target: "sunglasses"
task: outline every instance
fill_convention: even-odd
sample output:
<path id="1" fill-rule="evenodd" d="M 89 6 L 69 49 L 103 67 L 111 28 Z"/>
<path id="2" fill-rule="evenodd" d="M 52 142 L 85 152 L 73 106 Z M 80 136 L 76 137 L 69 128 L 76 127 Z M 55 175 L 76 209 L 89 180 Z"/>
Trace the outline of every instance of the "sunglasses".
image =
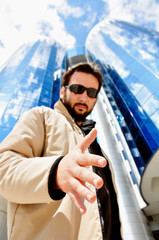
<path id="1" fill-rule="evenodd" d="M 78 94 L 82 94 L 85 90 L 87 91 L 87 95 L 92 98 L 96 98 L 98 94 L 98 90 L 93 88 L 87 88 L 81 85 L 77 84 L 71 84 L 73 85 L 68 85 L 64 87 L 67 88 L 72 92 Z"/>

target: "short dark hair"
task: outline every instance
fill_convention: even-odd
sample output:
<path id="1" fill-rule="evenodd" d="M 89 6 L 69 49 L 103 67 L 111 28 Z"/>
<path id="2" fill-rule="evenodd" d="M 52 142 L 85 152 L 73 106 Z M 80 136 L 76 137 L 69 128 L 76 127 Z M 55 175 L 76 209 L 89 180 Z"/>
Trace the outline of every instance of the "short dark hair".
<path id="1" fill-rule="evenodd" d="M 102 80 L 103 82 L 102 75 L 100 69 L 96 64 L 81 63 L 77 65 L 76 65 L 71 68 L 66 72 L 64 74 L 62 78 L 62 86 L 64 86 L 68 85 L 71 77 L 74 72 L 82 72 L 86 73 L 91 74 L 96 77 L 99 83 L 98 91 L 100 91 L 100 89 L 102 85 Z"/>

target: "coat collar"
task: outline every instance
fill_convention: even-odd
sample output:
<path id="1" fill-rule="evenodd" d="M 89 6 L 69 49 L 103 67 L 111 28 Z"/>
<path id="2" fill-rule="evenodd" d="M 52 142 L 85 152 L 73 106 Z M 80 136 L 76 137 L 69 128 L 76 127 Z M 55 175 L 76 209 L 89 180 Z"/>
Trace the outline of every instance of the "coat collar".
<path id="1" fill-rule="evenodd" d="M 62 101 L 60 100 L 58 100 L 54 106 L 54 109 L 59 113 L 65 116 L 69 122 L 75 123 L 74 119 L 72 117 L 69 113 L 67 109 L 64 105 Z"/>

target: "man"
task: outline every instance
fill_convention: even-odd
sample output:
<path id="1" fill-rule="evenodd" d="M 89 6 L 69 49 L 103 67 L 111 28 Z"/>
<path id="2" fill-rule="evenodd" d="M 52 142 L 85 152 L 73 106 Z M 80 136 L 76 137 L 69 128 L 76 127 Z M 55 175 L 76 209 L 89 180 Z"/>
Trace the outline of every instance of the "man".
<path id="1" fill-rule="evenodd" d="M 85 118 L 91 113 L 96 102 L 98 93 L 102 84 L 102 77 L 99 71 L 94 67 L 87 64 L 79 64 L 64 74 L 62 81 L 62 87 L 60 91 L 60 99 L 55 106 L 55 110 L 44 107 L 37 107 L 24 114 L 16 125 L 11 133 L 2 143 L 0 147 L 0 194 L 6 198 L 9 202 L 8 213 L 8 238 L 12 240 L 49 240 L 53 239 L 58 240 L 89 240 L 108 239 L 121 240 L 120 225 L 117 201 L 108 161 L 104 158 L 101 150 L 95 138 L 97 133 L 94 127 L 94 122 Z"/>

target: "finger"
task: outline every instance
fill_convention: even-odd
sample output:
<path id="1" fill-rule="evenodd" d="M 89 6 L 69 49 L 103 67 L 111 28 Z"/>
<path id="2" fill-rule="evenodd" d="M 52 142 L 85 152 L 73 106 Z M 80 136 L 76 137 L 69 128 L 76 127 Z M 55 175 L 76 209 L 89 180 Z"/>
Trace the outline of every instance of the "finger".
<path id="1" fill-rule="evenodd" d="M 93 186 L 98 189 L 102 187 L 103 185 L 103 179 L 95 173 L 84 167 L 76 167 L 75 169 L 74 167 L 73 175 L 74 173 L 74 178 L 75 178 L 83 182 L 87 182 Z M 76 191 L 82 190 L 84 189 L 76 189 Z"/>
<path id="2" fill-rule="evenodd" d="M 75 205 L 82 215 L 86 213 L 86 208 L 79 194 L 78 194 L 74 191 L 70 192 L 68 194 Z"/>
<path id="3" fill-rule="evenodd" d="M 79 144 L 79 148 L 80 148 L 83 154 L 85 151 L 95 139 L 97 135 L 97 131 L 94 127 L 94 129 L 92 129 L 90 133 L 84 137 L 83 141 Z"/>
<path id="4" fill-rule="evenodd" d="M 106 166 L 107 160 L 103 157 L 98 155 L 92 154 L 83 154 L 83 157 L 79 159 L 77 160 L 79 161 L 77 161 L 80 166 L 93 166 L 100 167 L 104 167 Z"/>
<path id="5" fill-rule="evenodd" d="M 71 180 L 71 184 L 74 192 L 78 193 L 78 194 L 89 202 L 92 203 L 94 202 L 96 198 L 96 194 L 87 187 L 84 183 L 85 182 L 80 181 L 79 179 L 73 178 Z"/>

